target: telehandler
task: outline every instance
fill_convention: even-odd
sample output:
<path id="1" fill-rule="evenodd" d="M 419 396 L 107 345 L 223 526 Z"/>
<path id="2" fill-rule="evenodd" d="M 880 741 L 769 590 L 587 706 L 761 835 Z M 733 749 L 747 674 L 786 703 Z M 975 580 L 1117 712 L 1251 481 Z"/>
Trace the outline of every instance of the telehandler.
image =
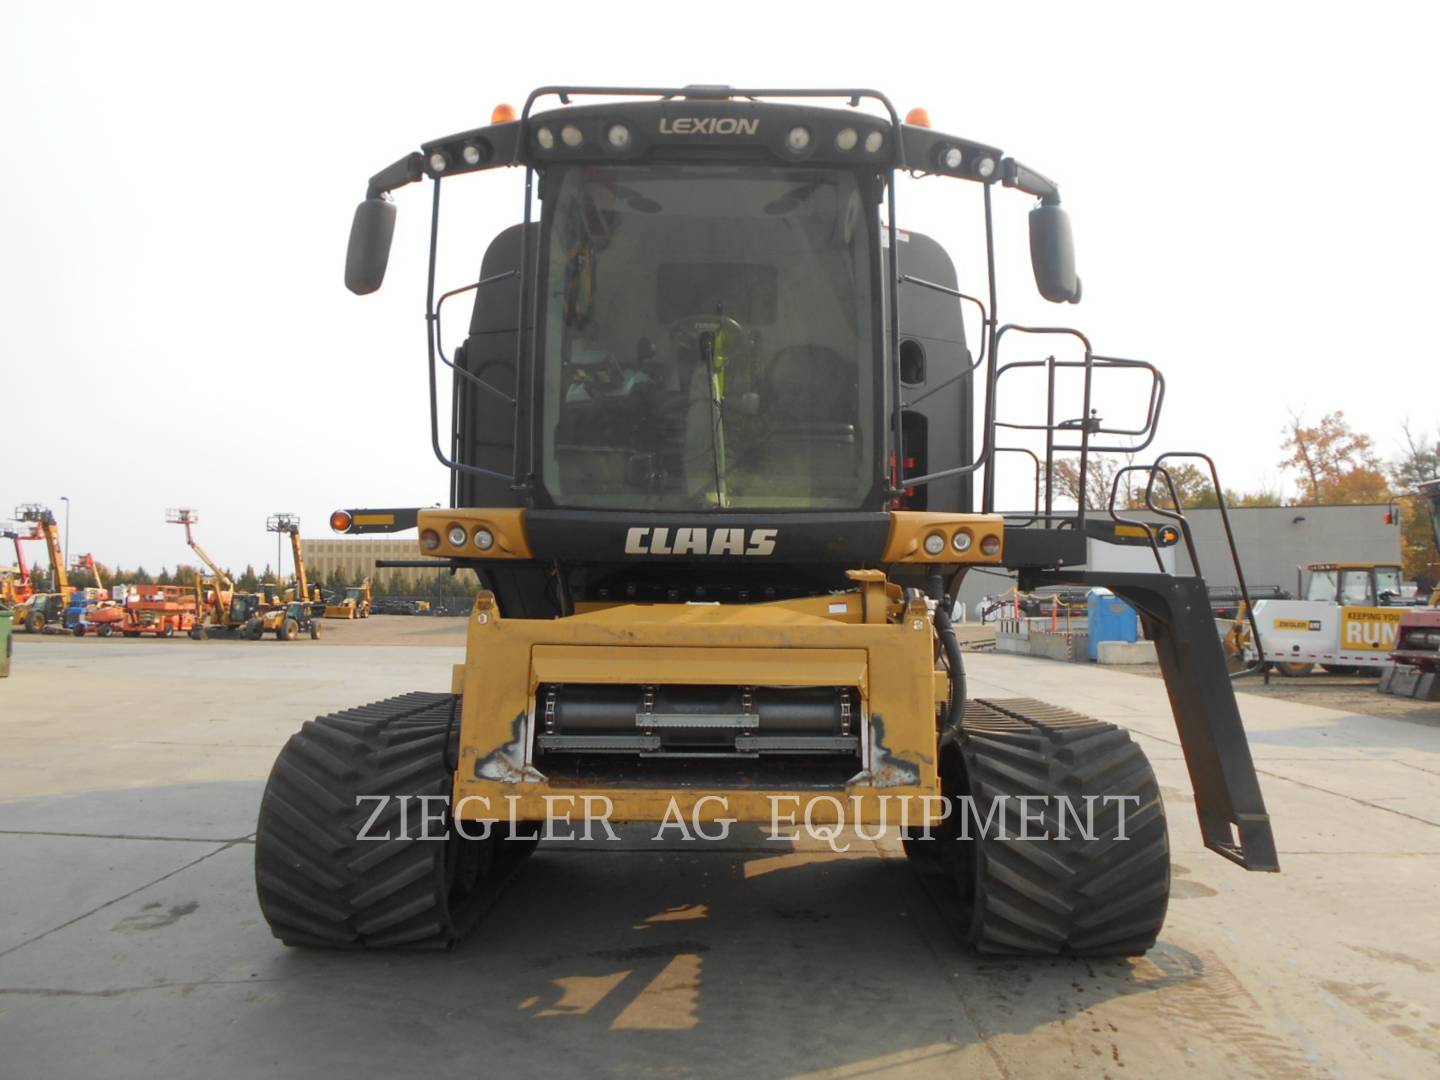
<path id="1" fill-rule="evenodd" d="M 20 537 L 21 540 L 39 538 L 45 542 L 50 563 L 52 592 L 44 593 L 33 592 L 15 607 L 14 626 L 31 633 L 64 632 L 64 613 L 70 602 L 73 589 L 68 577 L 57 521 L 52 511 L 40 504 L 30 503 L 16 508 L 14 516 L 17 521 L 29 524 L 32 531 L 30 537 Z"/>
<path id="2" fill-rule="evenodd" d="M 1191 540 L 1163 455 L 1126 473 L 1141 479 L 1149 516 L 1058 505 L 1048 482 L 1034 507 L 1012 516 L 995 510 L 999 430 L 1029 430 L 1046 456 L 1078 454 L 1082 491 L 1095 454 L 1144 451 L 1155 436 L 1165 385 L 1153 364 L 1096 354 L 1079 331 L 999 322 L 992 194 L 1004 187 L 1030 196 L 1029 247 L 1039 293 L 1056 304 L 1080 299 L 1070 228 L 1055 184 L 993 146 L 935 130 L 873 90 L 543 87 L 478 128 L 429 142 L 373 176 L 352 224 L 345 280 L 355 294 L 374 292 L 384 278 L 396 212 L 390 192 L 428 179 L 432 206 L 427 314 L 432 449 L 451 475 L 450 508 L 337 510 L 331 526 L 352 534 L 418 528 L 418 563 L 476 572 L 481 583 L 449 694 L 415 692 L 308 722 L 282 749 L 263 795 L 255 844 L 259 907 L 286 944 L 355 948 L 443 946 L 463 937 L 538 838 L 532 823 L 586 808 L 616 823 L 664 821 L 899 825 L 909 856 L 940 862 L 975 948 L 994 953 L 1135 955 L 1157 941 L 1171 879 L 1165 811 L 1146 754 L 1122 728 L 1037 699 L 967 699 L 963 657 L 948 613 L 963 575 L 976 566 L 1018 570 L 1020 588 L 1106 586 L 1140 610 L 1166 678 L 1205 845 L 1249 870 L 1278 870 L 1275 844 Z M 453 177 L 505 167 L 523 170 L 521 221 L 494 238 L 469 283 L 439 292 L 440 195 Z M 967 292 L 938 242 L 898 227 L 895 180 L 908 174 L 965 186 L 982 211 L 983 298 Z M 1093 383 L 1133 378 L 1146 411 L 1133 422 L 1102 419 Z M 1001 407 L 1019 368 L 1048 379 L 1048 405 L 1035 422 Z M 1080 359 L 1011 359 L 1026 343 L 1070 342 Z M 1195 572 L 1167 573 L 1159 543 L 1183 537 Z M 462 296 L 471 306 L 463 342 L 444 330 L 445 303 Z M 1093 806 L 1090 829 L 1065 828 L 1065 807 Z M 437 828 L 414 803 L 429 797 L 448 807 Z M 440 429 L 442 380 L 453 394 L 450 430 Z M 1056 398 L 1057 383 L 1080 388 L 1072 408 Z"/>

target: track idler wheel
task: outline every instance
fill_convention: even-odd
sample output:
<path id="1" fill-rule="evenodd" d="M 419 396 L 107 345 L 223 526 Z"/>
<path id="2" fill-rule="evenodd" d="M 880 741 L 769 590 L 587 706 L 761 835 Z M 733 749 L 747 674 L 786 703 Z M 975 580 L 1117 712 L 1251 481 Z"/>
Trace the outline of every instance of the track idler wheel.
<path id="1" fill-rule="evenodd" d="M 1019 700 L 969 702 L 959 738 L 944 748 L 950 789 L 971 796 L 973 810 L 956 801 L 941 837 L 957 889 L 968 911 L 968 940 L 981 953 L 1035 955 L 1140 956 L 1155 943 L 1166 914 L 1170 877 L 1167 827 L 1157 781 L 1145 754 L 1124 729 L 1035 701 Z M 969 814 L 967 840 L 957 829 L 961 812 Z"/>
<path id="2" fill-rule="evenodd" d="M 256 837 L 256 881 L 261 910 L 275 935 L 287 944 L 339 948 L 429 948 L 449 946 L 473 928 L 534 842 L 507 840 L 503 824 L 481 840 L 481 824 L 466 825 L 467 839 L 441 810 L 452 791 L 459 701 L 449 694 L 415 693 L 312 720 L 290 738 L 277 759 L 263 794 Z"/>

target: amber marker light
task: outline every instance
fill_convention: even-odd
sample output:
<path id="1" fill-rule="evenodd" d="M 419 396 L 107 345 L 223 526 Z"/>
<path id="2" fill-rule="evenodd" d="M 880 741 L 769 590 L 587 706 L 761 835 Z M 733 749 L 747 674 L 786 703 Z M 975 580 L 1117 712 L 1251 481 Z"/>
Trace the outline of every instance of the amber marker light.
<path id="1" fill-rule="evenodd" d="M 914 126 L 927 128 L 931 128 L 931 122 L 927 110 L 922 107 L 917 107 L 912 109 L 906 114 L 905 123 Z"/>
<path id="2" fill-rule="evenodd" d="M 516 114 L 514 106 L 508 103 L 503 102 L 496 105 L 492 111 L 491 122 L 493 124 L 507 123 L 516 120 Z"/>
<path id="3" fill-rule="evenodd" d="M 353 522 L 352 514 L 344 510 L 336 510 L 330 516 L 330 526 L 333 531 L 341 533 L 348 532 Z"/>

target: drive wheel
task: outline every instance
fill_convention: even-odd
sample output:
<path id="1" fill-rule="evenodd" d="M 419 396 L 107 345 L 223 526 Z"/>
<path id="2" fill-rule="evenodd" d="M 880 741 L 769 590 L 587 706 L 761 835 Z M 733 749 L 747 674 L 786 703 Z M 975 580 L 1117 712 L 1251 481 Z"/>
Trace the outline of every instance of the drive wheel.
<path id="1" fill-rule="evenodd" d="M 112 624 L 106 624 L 102 624 L 97 630 L 98 637 L 106 638 L 112 636 L 113 632 Z"/>
<path id="2" fill-rule="evenodd" d="M 256 881 L 261 909 L 275 936 L 288 944 L 343 948 L 446 947 L 472 930 L 525 852 L 523 843 L 501 839 L 503 827 L 482 839 L 483 825 L 468 825 L 464 836 L 447 815 L 459 727 L 451 718 L 459 700 L 447 694 L 414 693 L 311 721 L 289 740 L 277 759 L 263 795 L 256 835 Z"/>
<path id="3" fill-rule="evenodd" d="M 166 625 L 161 631 L 159 631 L 157 636 L 168 639 L 175 637 L 175 630 L 173 626 Z"/>
<path id="4" fill-rule="evenodd" d="M 320 625 L 318 621 L 312 620 L 309 626 L 309 635 L 312 640 L 318 640 L 320 636 Z"/>
<path id="5" fill-rule="evenodd" d="M 28 614 L 25 622 L 25 626 L 28 632 L 35 633 L 39 633 L 43 632 L 46 622 L 44 615 L 39 612 L 32 612 Z"/>
<path id="6" fill-rule="evenodd" d="M 1280 675 L 1287 677 L 1301 677 L 1312 672 L 1315 664 L 1306 662 L 1278 662 L 1275 666 Z"/>
<path id="7" fill-rule="evenodd" d="M 73 629 L 74 636 L 79 637 L 85 636 L 85 626 L 82 624 L 77 624 Z"/>
<path id="8" fill-rule="evenodd" d="M 1167 828 L 1157 781 L 1145 755 L 1124 729 L 1068 711 L 1024 699 L 974 702 L 967 709 L 956 752 L 950 751 L 952 787 L 970 796 L 972 807 L 957 802 L 947 829 L 958 838 L 949 847 L 957 891 L 968 906 L 968 938 L 979 952 L 1036 955 L 1129 956 L 1142 954 L 1155 943 L 1167 911 L 1170 873 Z"/>
<path id="9" fill-rule="evenodd" d="M 277 628 L 276 633 L 277 639 L 281 641 L 289 641 L 298 637 L 298 623 L 294 619 L 286 617 Z"/>

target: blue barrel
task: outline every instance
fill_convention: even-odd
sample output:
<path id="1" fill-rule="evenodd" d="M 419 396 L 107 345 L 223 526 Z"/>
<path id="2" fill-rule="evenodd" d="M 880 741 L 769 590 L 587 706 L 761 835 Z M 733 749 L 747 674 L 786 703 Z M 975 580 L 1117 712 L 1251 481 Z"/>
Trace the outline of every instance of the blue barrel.
<path id="1" fill-rule="evenodd" d="M 1089 657 L 1092 662 L 1098 660 L 1098 646 L 1103 641 L 1115 641 L 1133 643 L 1138 639 L 1138 616 L 1134 608 L 1107 589 L 1096 589 L 1089 590 L 1087 597 L 1087 621 Z"/>

